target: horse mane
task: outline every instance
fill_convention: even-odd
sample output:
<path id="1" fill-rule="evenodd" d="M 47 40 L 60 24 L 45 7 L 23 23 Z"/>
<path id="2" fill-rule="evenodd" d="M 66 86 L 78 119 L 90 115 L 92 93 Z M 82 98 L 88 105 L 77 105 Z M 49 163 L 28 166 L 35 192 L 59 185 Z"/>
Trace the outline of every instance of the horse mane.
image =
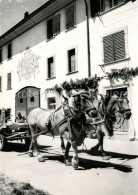
<path id="1" fill-rule="evenodd" d="M 108 113 L 111 109 L 115 101 L 117 100 L 118 96 L 117 95 L 113 95 L 109 101 L 107 107 L 107 109 Z"/>

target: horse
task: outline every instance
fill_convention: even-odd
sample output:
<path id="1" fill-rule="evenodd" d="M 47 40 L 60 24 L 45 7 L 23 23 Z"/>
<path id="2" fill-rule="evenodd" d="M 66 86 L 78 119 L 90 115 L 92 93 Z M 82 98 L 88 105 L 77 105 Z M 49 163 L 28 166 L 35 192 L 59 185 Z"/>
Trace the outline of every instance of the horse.
<path id="1" fill-rule="evenodd" d="M 116 114 L 119 114 L 121 118 L 122 116 L 123 118 L 124 119 L 129 120 L 131 116 L 131 110 L 129 106 L 129 102 L 125 94 L 124 95 L 122 94 L 121 96 L 113 95 L 107 104 L 105 102 L 106 99 L 101 95 L 101 101 L 99 101 L 98 106 L 98 110 L 103 119 L 104 119 L 106 128 L 108 133 L 106 134 L 110 137 L 114 136 L 113 135 L 113 125 L 115 121 L 116 123 Z M 98 144 L 95 146 L 91 148 L 91 152 L 95 151 L 99 149 L 100 149 L 101 155 L 102 157 L 106 156 L 106 154 L 103 148 L 103 143 L 104 135 L 105 135 L 100 129 L 96 131 L 97 136 L 98 140 Z"/>
<path id="2" fill-rule="evenodd" d="M 44 160 L 43 156 L 40 153 L 37 143 L 37 138 L 41 133 L 46 134 L 50 132 L 54 137 L 54 134 L 59 135 L 67 140 L 67 144 L 64 156 L 66 166 L 67 165 L 71 164 L 70 163 L 68 159 L 68 155 L 70 147 L 71 145 L 73 149 L 73 152 L 72 165 L 75 169 L 77 168 L 79 163 L 77 150 L 77 146 L 81 145 L 83 142 L 86 136 L 85 132 L 83 128 L 83 123 L 85 123 L 86 119 L 84 112 L 86 112 L 91 118 L 91 114 L 95 112 L 94 108 L 89 91 L 82 91 L 75 94 L 73 94 L 61 104 L 62 105 L 55 110 L 48 110 L 40 108 L 36 108 L 31 111 L 28 116 L 28 124 L 30 129 L 31 137 L 31 144 L 28 152 L 29 156 L 33 156 L 33 146 L 35 150 L 37 155 L 37 157 L 39 162 L 43 162 Z"/>

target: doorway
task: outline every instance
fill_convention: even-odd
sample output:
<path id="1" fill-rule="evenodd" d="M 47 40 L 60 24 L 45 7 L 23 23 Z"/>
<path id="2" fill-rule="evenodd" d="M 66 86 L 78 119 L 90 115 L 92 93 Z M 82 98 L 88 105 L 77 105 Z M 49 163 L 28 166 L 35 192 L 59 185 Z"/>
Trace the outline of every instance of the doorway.
<path id="1" fill-rule="evenodd" d="M 116 114 L 116 118 L 117 120 L 114 124 L 114 133 L 119 134 L 126 134 L 128 133 L 129 125 L 128 120 L 123 120 L 125 119 L 118 117 Z M 107 89 L 106 90 L 106 97 L 107 95 L 106 102 L 107 105 L 113 95 L 115 95 L 115 94 L 119 96 L 122 94 L 127 94 L 128 90 L 127 92 L 127 87 L 125 87 L 121 88 Z"/>

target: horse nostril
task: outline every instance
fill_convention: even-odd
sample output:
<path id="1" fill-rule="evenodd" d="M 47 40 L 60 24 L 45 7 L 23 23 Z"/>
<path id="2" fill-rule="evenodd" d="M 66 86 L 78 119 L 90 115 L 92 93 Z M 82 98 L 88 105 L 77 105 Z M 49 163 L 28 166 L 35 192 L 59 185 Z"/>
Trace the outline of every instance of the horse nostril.
<path id="1" fill-rule="evenodd" d="M 128 118 L 129 120 L 132 114 L 131 111 L 129 111 L 125 113 L 124 118 L 128 120 Z"/>

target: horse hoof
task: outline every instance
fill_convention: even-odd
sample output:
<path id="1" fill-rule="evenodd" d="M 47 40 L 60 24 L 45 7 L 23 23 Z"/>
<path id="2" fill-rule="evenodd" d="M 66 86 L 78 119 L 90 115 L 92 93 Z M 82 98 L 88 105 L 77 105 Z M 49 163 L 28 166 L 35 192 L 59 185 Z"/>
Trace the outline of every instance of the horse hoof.
<path id="1" fill-rule="evenodd" d="M 37 155 L 39 156 L 36 158 L 38 158 L 38 162 L 44 162 L 45 160 L 41 155 Z"/>
<path id="2" fill-rule="evenodd" d="M 67 166 L 71 166 L 71 162 L 69 160 L 65 160 L 65 165 Z"/>
<path id="3" fill-rule="evenodd" d="M 79 162 L 80 161 L 76 160 L 72 159 L 72 165 L 75 170 L 78 168 Z"/>
<path id="4" fill-rule="evenodd" d="M 28 152 L 28 156 L 31 157 L 33 157 L 33 152 Z"/>

